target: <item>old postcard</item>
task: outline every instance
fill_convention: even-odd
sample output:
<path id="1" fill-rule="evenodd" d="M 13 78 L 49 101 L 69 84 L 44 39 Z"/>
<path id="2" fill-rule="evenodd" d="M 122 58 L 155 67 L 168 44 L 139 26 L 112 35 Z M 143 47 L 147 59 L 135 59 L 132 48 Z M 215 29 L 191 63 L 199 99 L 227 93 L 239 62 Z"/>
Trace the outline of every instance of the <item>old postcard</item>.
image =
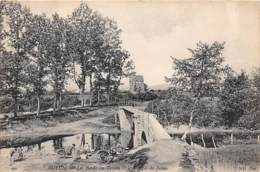
<path id="1" fill-rule="evenodd" d="M 148 172 L 255 172 L 260 171 L 260 1 L 217 1 L 133 0 L 0 0 L 0 172 L 7 172 L 134 172 L 141 171 Z"/>

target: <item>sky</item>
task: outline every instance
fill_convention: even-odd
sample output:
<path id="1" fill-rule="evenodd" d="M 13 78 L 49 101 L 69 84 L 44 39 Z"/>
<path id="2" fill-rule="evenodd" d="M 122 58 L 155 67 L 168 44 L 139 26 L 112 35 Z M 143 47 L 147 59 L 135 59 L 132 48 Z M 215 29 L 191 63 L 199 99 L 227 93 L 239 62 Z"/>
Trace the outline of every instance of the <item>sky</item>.
<path id="1" fill-rule="evenodd" d="M 158 1 L 149 0 L 135 1 L 117 0 L 103 1 L 99 0 L 93 1 L 88 1 L 89 7 L 97 11 L 104 16 L 110 17 L 114 19 L 122 30 L 122 35 L 123 47 L 128 50 L 135 64 L 137 74 L 143 75 L 145 82 L 149 86 L 163 84 L 165 83 L 164 76 L 171 76 L 172 72 L 172 61 L 170 57 L 182 58 L 186 58 L 190 56 L 186 48 L 195 48 L 197 41 L 212 43 L 213 41 L 226 42 L 225 46 L 224 55 L 226 60 L 225 62 L 238 72 L 242 69 L 249 72 L 260 66 L 260 3 L 256 2 L 242 2 L 220 1 L 216 2 L 210 1 Z M 56 12 L 63 16 L 67 16 L 79 5 L 80 1 L 73 0 L 55 0 L 51 1 L 37 0 L 30 1 L 28 0 L 20 0 L 21 3 L 29 7 L 33 13 L 44 13 L 50 15 Z M 122 81 L 127 85 L 127 79 Z M 76 87 L 72 83 L 70 87 Z"/>

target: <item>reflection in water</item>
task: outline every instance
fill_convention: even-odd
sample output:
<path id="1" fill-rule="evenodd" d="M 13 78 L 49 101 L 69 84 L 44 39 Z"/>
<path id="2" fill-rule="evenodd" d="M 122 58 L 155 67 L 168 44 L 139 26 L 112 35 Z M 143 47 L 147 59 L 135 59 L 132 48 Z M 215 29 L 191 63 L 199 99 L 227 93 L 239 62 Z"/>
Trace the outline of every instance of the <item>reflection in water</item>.
<path id="1" fill-rule="evenodd" d="M 35 145 L 26 146 L 22 147 L 24 153 L 31 151 L 40 151 L 45 154 L 56 154 L 56 150 L 58 149 L 67 147 L 73 145 L 71 144 L 75 144 L 76 148 L 80 149 L 84 145 L 88 144 L 93 150 L 97 150 L 110 147 L 110 142 L 113 144 L 115 140 L 107 134 L 79 134 L 74 136 L 59 138 L 39 143 Z M 0 149 L 0 160 L 5 159 L 9 159 L 12 148 L 9 148 L 5 149 Z"/>

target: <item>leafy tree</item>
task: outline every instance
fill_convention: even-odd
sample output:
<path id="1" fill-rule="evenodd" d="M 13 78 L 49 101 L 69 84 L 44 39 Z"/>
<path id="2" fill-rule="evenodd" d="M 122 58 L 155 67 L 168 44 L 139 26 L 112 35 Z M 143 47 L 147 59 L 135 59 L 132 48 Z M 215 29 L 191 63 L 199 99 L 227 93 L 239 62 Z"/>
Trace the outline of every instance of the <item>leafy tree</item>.
<path id="1" fill-rule="evenodd" d="M 103 37 L 102 35 L 103 43 L 101 51 L 103 53 L 99 55 L 99 64 L 98 68 L 100 73 L 101 71 L 104 79 L 105 77 L 105 83 L 107 99 L 107 103 L 108 101 L 109 103 L 111 94 L 117 92 L 122 77 L 127 76 L 127 70 L 133 68 L 133 64 L 131 61 L 127 61 L 130 55 L 126 50 L 123 50 L 121 46 L 122 42 L 120 39 L 120 35 L 121 31 L 117 26 L 116 22 L 110 19 L 106 18 L 105 19 L 105 31 Z"/>
<path id="2" fill-rule="evenodd" d="M 235 101 L 236 104 L 240 104 L 239 110 L 240 108 L 241 112 L 243 112 L 239 119 L 237 123 L 238 123 L 239 126 L 244 127 L 248 129 L 260 129 L 260 121 L 259 117 L 260 113 L 260 68 L 257 69 L 257 70 L 253 72 L 252 79 L 246 80 L 247 81 L 242 88 L 242 91 L 238 92 L 239 94 L 240 92 L 241 102 Z"/>
<path id="3" fill-rule="evenodd" d="M 250 90 L 250 86 L 249 79 L 245 72 L 241 72 L 241 74 L 237 75 L 238 76 L 232 75 L 228 76 L 225 80 L 223 84 L 223 88 L 220 95 L 220 102 L 222 109 L 222 116 L 224 120 L 224 124 L 230 126 L 235 126 L 237 123 L 239 118 L 245 114 L 245 110 L 247 107 L 248 103 L 247 101 L 249 97 L 248 97 Z"/>
<path id="4" fill-rule="evenodd" d="M 117 57 L 119 58 L 118 63 L 119 64 L 115 65 L 115 68 L 114 72 L 116 77 L 115 78 L 115 82 L 116 80 L 113 92 L 117 92 L 119 87 L 121 84 L 121 82 L 122 78 L 126 78 L 132 76 L 136 74 L 135 69 L 134 62 L 131 60 L 129 60 L 130 55 L 128 51 L 124 50 L 122 51 L 121 51 L 119 56 Z"/>
<path id="5" fill-rule="evenodd" d="M 5 49 L 4 46 L 3 39 L 4 41 L 4 35 L 5 37 L 4 32 L 3 23 L 4 13 L 5 3 L 4 1 L 0 1 L 0 63 L 1 61 L 4 57 L 3 57 Z M 1 62 L 0 64 L 0 93 L 1 91 L 3 95 L 3 93 L 4 83 L 1 81 L 5 80 L 4 75 L 4 68 Z"/>
<path id="6" fill-rule="evenodd" d="M 7 20 L 7 30 L 6 35 L 7 40 L 6 40 L 9 51 L 3 54 L 1 61 L 4 78 L 4 81 L 2 81 L 4 90 L 6 95 L 11 95 L 13 102 L 13 112 L 15 117 L 17 115 L 18 107 L 18 98 L 21 92 L 22 86 L 26 83 L 25 76 L 24 68 L 28 63 L 28 53 L 32 47 L 28 40 L 30 33 L 28 28 L 29 28 L 31 21 L 32 14 L 30 13 L 29 9 L 23 7 L 18 3 L 14 2 L 6 3 L 5 13 Z"/>
<path id="7" fill-rule="evenodd" d="M 212 96 L 216 95 L 216 91 L 218 91 L 220 87 L 220 83 L 224 75 L 229 69 L 228 67 L 223 65 L 224 57 L 223 58 L 224 43 L 215 42 L 212 44 L 203 43 L 199 42 L 194 50 L 188 49 L 191 54 L 190 58 L 183 59 L 179 59 L 173 58 L 174 68 L 174 73 L 172 78 L 166 78 L 169 83 L 170 81 L 177 90 L 189 92 L 193 97 L 193 105 L 192 109 L 190 113 L 189 128 L 192 126 L 193 119 L 194 117 L 194 113 L 198 106 L 199 100 L 200 102 L 201 97 L 206 96 Z M 187 130 L 183 136 L 183 140 L 186 138 Z"/>
<path id="8" fill-rule="evenodd" d="M 40 112 L 40 110 L 41 98 L 45 91 L 45 87 L 47 86 L 48 82 L 46 78 L 48 74 L 47 65 L 48 64 L 46 58 L 48 55 L 46 49 L 47 51 L 48 41 L 48 35 L 50 27 L 50 20 L 45 17 L 47 16 L 41 15 L 34 15 L 32 19 L 32 22 L 29 29 L 31 34 L 30 37 L 30 43 L 34 46 L 32 50 L 30 52 L 30 64 L 26 69 L 29 86 L 30 84 L 32 88 L 32 92 L 37 98 L 37 116 Z"/>
<path id="9" fill-rule="evenodd" d="M 253 84 L 257 91 L 258 95 L 260 95 L 260 68 L 257 68 L 253 73 Z M 259 97 L 260 99 L 260 96 Z"/>
<path id="10" fill-rule="evenodd" d="M 50 25 L 50 29 L 48 39 L 47 49 L 46 50 L 47 54 L 45 58 L 46 58 L 48 63 L 48 67 L 50 71 L 50 82 L 53 88 L 54 96 L 54 108 L 53 106 L 54 111 L 57 110 L 61 109 L 62 105 L 62 92 L 64 91 L 67 77 L 68 77 L 70 70 L 71 63 L 71 59 L 69 55 L 68 43 L 70 42 L 71 34 L 69 26 L 66 20 L 62 18 L 57 14 L 53 14 L 51 22 Z"/>
<path id="11" fill-rule="evenodd" d="M 81 101 L 81 106 L 84 106 L 84 95 L 86 83 L 86 77 L 90 76 L 90 84 L 92 88 L 92 74 L 95 69 L 95 53 L 96 55 L 95 49 L 96 39 L 99 35 L 101 31 L 102 27 L 99 27 L 99 23 L 101 20 L 101 16 L 94 12 L 88 7 L 86 3 L 82 2 L 79 7 L 74 10 L 71 17 L 69 18 L 71 26 L 72 32 L 72 40 L 70 44 L 71 51 L 73 59 L 73 76 L 74 80 L 78 87 L 80 91 Z M 80 70 L 80 73 L 77 77 L 76 67 L 75 62 L 79 66 Z"/>
<path id="12" fill-rule="evenodd" d="M 127 60 L 129 56 L 129 53 L 121 48 L 121 42 L 119 38 L 120 31 L 114 21 L 108 18 L 104 18 L 100 15 L 89 8 L 86 3 L 81 3 L 77 10 L 76 8 L 69 19 L 71 25 L 72 33 L 72 41 L 70 45 L 71 50 L 73 58 L 74 66 L 74 75 L 73 73 L 74 80 L 79 88 L 81 97 L 81 105 L 84 106 L 84 96 L 86 81 L 86 77 L 89 77 L 90 92 L 91 98 L 92 96 L 93 88 L 93 79 L 101 79 L 103 82 L 94 81 L 97 86 L 94 89 L 101 88 L 101 83 L 106 84 L 106 91 L 109 98 L 111 92 L 115 93 L 120 85 L 121 78 L 125 76 L 130 72 L 130 68 L 133 68 L 133 62 Z M 79 74 L 77 74 L 76 65 L 78 65 L 80 70 Z"/>
<path id="13" fill-rule="evenodd" d="M 4 1 L 0 1 L 0 49 L 1 53 L 4 48 L 4 45 L 2 41 L 4 40 L 4 28 L 3 24 L 4 18 L 4 13 L 5 3 Z"/>

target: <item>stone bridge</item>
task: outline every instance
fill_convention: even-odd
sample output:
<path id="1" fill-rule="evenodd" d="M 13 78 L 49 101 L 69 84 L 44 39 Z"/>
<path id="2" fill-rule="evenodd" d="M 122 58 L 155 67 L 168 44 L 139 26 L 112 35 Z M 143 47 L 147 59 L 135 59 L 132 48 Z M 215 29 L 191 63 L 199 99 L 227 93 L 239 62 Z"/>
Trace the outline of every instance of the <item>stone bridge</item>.
<path id="1" fill-rule="evenodd" d="M 134 148 L 145 144 L 160 140 L 171 139 L 171 138 L 161 125 L 157 120 L 155 114 L 153 114 L 141 111 L 132 107 L 121 107 L 115 117 L 117 123 L 121 124 L 120 125 L 121 134 L 119 139 L 123 147 Z"/>

